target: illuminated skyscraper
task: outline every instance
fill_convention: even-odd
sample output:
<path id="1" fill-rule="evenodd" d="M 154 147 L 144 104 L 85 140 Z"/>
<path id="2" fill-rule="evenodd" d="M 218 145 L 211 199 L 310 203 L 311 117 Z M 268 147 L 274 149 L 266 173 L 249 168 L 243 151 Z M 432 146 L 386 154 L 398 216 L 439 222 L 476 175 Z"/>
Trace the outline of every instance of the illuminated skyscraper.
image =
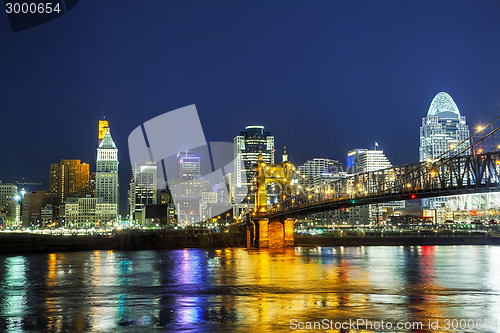
<path id="1" fill-rule="evenodd" d="M 86 163 L 81 163 L 81 160 L 62 159 L 57 163 L 51 164 L 49 178 L 49 196 L 52 200 L 52 202 L 56 207 L 64 202 L 69 197 L 83 197 L 89 194 L 89 186 L 90 166 Z"/>
<path id="2" fill-rule="evenodd" d="M 106 132 L 106 129 L 109 127 L 108 122 L 109 121 L 103 120 L 99 120 L 98 135 L 99 144 L 101 143 L 102 139 L 103 139 Z"/>
<path id="3" fill-rule="evenodd" d="M 234 175 L 234 182 L 232 191 L 235 202 L 240 202 L 247 196 L 249 188 L 253 185 L 254 175 L 255 177 L 254 164 L 257 163 L 260 152 L 265 163 L 270 164 L 274 164 L 274 136 L 269 135 L 271 133 L 264 130 L 264 126 L 254 125 L 252 126 L 247 126 L 245 131 L 241 131 L 239 136 L 234 137 L 234 158 L 235 162 Z M 246 204 L 237 204 L 234 208 L 233 214 L 238 216 Z"/>
<path id="4" fill-rule="evenodd" d="M 420 128 L 420 150 L 419 148 L 420 161 L 424 161 L 432 159 L 448 157 L 456 154 L 469 146 L 471 141 L 468 139 L 470 135 L 468 126 L 465 117 L 461 116 L 457 106 L 449 94 L 445 92 L 441 92 L 436 95 L 432 101 L 428 111 L 427 117 L 422 119 L 422 125 Z M 466 155 L 470 153 L 469 149 L 462 154 Z"/>
<path id="5" fill-rule="evenodd" d="M 155 162 L 144 162 L 142 163 L 138 163 L 133 166 L 129 197 L 129 213 L 132 219 L 137 219 L 136 214 L 137 212 L 141 213 L 146 205 L 157 204 L 157 166 Z"/>
<path id="6" fill-rule="evenodd" d="M 358 174 L 368 172 L 376 172 L 376 171 L 392 167 L 391 163 L 382 150 L 354 149 L 349 151 L 347 157 L 347 174 Z M 349 208 L 346 212 L 337 212 L 341 217 L 346 218 L 349 223 L 354 223 L 367 224 L 371 222 L 379 223 L 381 215 L 389 208 L 405 208 L 405 201 L 392 201 L 389 202 Z"/>
<path id="7" fill-rule="evenodd" d="M 200 171 L 201 159 L 199 156 L 195 156 L 195 154 L 191 152 L 186 151 L 177 154 L 179 174 L 179 178 L 184 180 L 189 179 L 195 179 L 200 177 L 201 175 Z"/>
<path id="8" fill-rule="evenodd" d="M 102 198 L 102 203 L 116 204 L 118 209 L 119 198 L 118 159 L 118 150 L 111 136 L 109 128 L 106 128 L 105 133 L 101 141 L 97 150 L 96 171 L 96 198 Z"/>
<path id="9" fill-rule="evenodd" d="M 17 186 L 9 183 L 5 184 L 0 179 L 0 225 L 5 226 L 18 225 L 20 221 L 20 206 L 18 202 L 19 197 L 17 193 Z"/>
<path id="10" fill-rule="evenodd" d="M 38 191 L 25 194 L 22 203 L 22 223 L 24 227 L 38 226 L 42 227 L 46 226 L 43 223 L 41 214 L 42 208 L 45 204 L 46 200 L 46 194 L 44 190 L 38 190 Z"/>
<path id="11" fill-rule="evenodd" d="M 323 175 L 328 174 L 341 175 L 343 172 L 343 165 L 339 161 L 326 158 L 315 158 L 312 160 L 308 160 L 302 165 L 298 167 L 299 177 L 299 184 L 305 188 L 312 188 L 316 179 L 321 177 Z"/>
<path id="12" fill-rule="evenodd" d="M 348 152 L 347 161 L 347 174 L 354 174 L 367 172 L 371 172 L 383 169 L 392 167 L 392 165 L 382 150 L 355 149 Z"/>
<path id="13" fill-rule="evenodd" d="M 445 92 L 440 92 L 434 97 L 429 108 L 427 116 L 422 119 L 422 125 L 420 128 L 420 140 L 419 157 L 421 162 L 440 158 L 444 158 L 452 156 L 462 152 L 463 155 L 471 154 L 469 149 L 463 152 L 461 151 L 470 146 L 469 134 L 469 129 L 464 116 L 461 116 L 458 108 L 451 96 Z M 436 198 L 422 199 L 422 205 L 435 209 L 444 207 L 447 201 L 445 197 Z M 446 218 L 440 218 L 440 214 L 438 211 L 438 221 Z"/>
<path id="14" fill-rule="evenodd" d="M 274 164 L 274 136 L 271 136 L 269 132 L 264 131 L 264 126 L 247 126 L 245 131 L 241 131 L 239 136 L 234 137 L 234 155 L 236 164 L 235 169 L 236 186 L 238 187 L 251 186 L 252 184 L 255 173 L 253 166 L 257 162 L 259 153 L 262 153 L 264 162 L 268 164 Z"/>

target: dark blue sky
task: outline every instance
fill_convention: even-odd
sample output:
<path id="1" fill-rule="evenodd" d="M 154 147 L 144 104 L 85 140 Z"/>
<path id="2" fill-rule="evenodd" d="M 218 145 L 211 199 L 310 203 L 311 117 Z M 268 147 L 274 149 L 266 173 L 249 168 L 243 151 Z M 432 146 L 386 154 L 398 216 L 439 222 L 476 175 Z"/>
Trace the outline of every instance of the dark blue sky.
<path id="1" fill-rule="evenodd" d="M 79 158 L 95 167 L 97 122 L 103 113 L 110 122 L 111 132 L 119 148 L 122 199 L 128 187 L 129 167 L 127 137 L 135 127 L 162 113 L 195 103 L 208 141 L 230 141 L 248 124 L 262 124 L 275 135 L 278 155 L 286 144 L 292 162 L 301 163 L 313 157 L 328 157 L 345 162 L 347 151 L 354 148 L 372 148 L 376 140 L 394 165 L 418 161 L 419 127 L 435 94 L 443 90 L 451 94 L 470 126 L 490 121 L 500 112 L 500 1 L 333 1 L 140 1 L 84 0 L 62 17 L 23 32 L 11 33 L 6 14 L 0 14 L 0 74 L 1 148 L 0 178 L 5 182 L 25 178 L 48 185 L 49 164 L 61 158 Z"/>

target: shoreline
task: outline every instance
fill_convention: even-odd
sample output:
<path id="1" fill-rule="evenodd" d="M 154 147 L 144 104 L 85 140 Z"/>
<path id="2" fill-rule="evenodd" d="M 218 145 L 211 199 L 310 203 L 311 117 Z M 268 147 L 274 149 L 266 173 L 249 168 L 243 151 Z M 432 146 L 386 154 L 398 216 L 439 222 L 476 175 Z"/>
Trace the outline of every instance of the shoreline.
<path id="1" fill-rule="evenodd" d="M 500 245 L 500 237 L 486 236 L 418 236 L 408 237 L 392 236 L 390 237 L 295 237 L 295 246 L 324 246 L 328 247 L 343 246 L 424 246 L 447 245 Z"/>
<path id="2" fill-rule="evenodd" d="M 0 233 L 0 255 L 32 253 L 45 253 L 102 250 L 133 251 L 140 250 L 163 250 L 193 248 L 202 248 L 206 249 L 215 248 L 246 247 L 245 236 L 241 233 L 222 233 L 200 234 L 177 231 L 155 230 L 157 231 L 125 231 L 117 232 L 113 236 L 95 235 L 48 235 L 17 233 Z M 308 247 L 320 246 L 325 247 L 348 246 L 422 246 L 445 245 L 500 245 L 500 237 L 488 236 L 438 236 L 390 237 L 307 237 L 295 236 L 295 247 L 303 246 Z"/>
<path id="3" fill-rule="evenodd" d="M 0 254 L 41 253 L 86 251 L 99 250 L 121 250 L 125 251 L 146 250 L 162 250 L 192 248 L 214 248 L 241 247 L 246 243 L 242 234 L 236 233 L 222 233 L 200 234 L 175 231 L 160 230 L 150 231 L 138 231 L 137 230 L 116 232 L 113 236 L 97 235 L 52 235 L 17 233 L 4 233 L 0 234 Z"/>

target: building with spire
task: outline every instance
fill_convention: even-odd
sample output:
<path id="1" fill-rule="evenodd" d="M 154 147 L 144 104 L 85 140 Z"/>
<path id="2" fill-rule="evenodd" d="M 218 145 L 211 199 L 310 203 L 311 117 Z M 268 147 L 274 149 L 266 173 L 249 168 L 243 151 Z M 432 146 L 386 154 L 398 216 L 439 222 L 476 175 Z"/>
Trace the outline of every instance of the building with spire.
<path id="1" fill-rule="evenodd" d="M 98 143 L 100 144 L 106 132 L 106 130 L 109 126 L 108 121 L 104 120 L 104 118 L 100 120 L 99 119 L 98 130 Z"/>
<path id="2" fill-rule="evenodd" d="M 109 127 L 105 129 L 105 133 L 98 147 L 97 152 L 96 169 L 95 192 L 96 198 L 101 198 L 103 203 L 116 204 L 116 215 L 118 214 L 119 196 L 119 190 L 118 167 L 119 163 L 118 158 L 118 150 L 111 136 Z"/>

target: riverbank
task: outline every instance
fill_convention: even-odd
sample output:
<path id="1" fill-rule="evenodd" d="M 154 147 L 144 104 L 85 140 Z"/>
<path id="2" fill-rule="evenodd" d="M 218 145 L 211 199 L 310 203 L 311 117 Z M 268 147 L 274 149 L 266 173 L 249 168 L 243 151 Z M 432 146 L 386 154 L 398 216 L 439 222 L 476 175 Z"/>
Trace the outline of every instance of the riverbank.
<path id="1" fill-rule="evenodd" d="M 64 252 L 95 250 L 121 250 L 125 251 L 142 250 L 158 250 L 192 248 L 213 248 L 246 247 L 245 235 L 241 233 L 212 233 L 204 234 L 180 230 L 124 230 L 116 232 L 112 235 L 52 235 L 21 233 L 0 233 L 0 254 L 39 253 Z M 322 246 L 326 247 L 345 246 L 404 246 L 455 245 L 500 245 L 500 237 L 484 236 L 449 235 L 445 236 L 389 236 L 380 237 L 368 236 L 361 237 L 357 236 L 342 237 L 334 236 L 303 236 L 295 235 L 295 246 Z"/>
<path id="2" fill-rule="evenodd" d="M 0 253 L 6 254 L 17 253 L 58 252 L 93 250 L 152 250 L 171 249 L 194 248 L 215 248 L 238 247 L 245 246 L 246 243 L 243 235 L 239 233 L 217 233 L 203 234 L 188 232 L 181 230 L 177 231 L 173 230 L 124 230 L 116 232 L 112 235 L 52 235 L 21 233 L 0 233 Z"/>
<path id="3" fill-rule="evenodd" d="M 500 245 L 500 237 L 480 236 L 421 236 L 403 237 L 399 236 L 383 237 L 305 237 L 295 236 L 295 246 L 323 246 L 327 247 L 344 246 L 421 246 L 444 245 Z"/>

